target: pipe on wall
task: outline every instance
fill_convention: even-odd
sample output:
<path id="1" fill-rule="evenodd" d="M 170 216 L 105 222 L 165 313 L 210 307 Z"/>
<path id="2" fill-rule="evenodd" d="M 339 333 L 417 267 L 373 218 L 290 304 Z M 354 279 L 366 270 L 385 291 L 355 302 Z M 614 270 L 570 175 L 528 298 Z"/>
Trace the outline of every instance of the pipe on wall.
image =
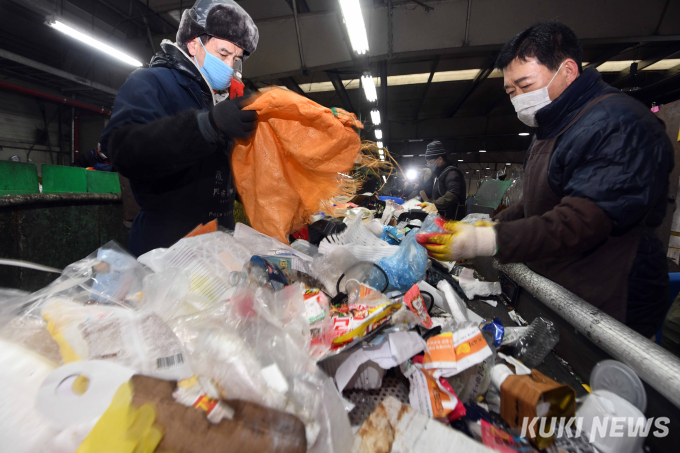
<path id="1" fill-rule="evenodd" d="M 87 104 L 70 99 L 54 95 L 40 91 L 9 83 L 0 81 L 0 89 L 17 92 L 63 104 L 89 111 L 97 113 L 104 116 L 110 116 L 112 112 L 108 109 Z"/>

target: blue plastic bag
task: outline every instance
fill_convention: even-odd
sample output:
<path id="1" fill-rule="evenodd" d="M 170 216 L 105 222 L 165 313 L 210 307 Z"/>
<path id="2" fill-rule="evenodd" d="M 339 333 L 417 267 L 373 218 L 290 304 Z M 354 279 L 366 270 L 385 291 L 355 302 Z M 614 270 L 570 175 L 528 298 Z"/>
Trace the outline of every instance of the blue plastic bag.
<path id="1" fill-rule="evenodd" d="M 400 240 L 404 237 L 404 233 L 399 232 L 397 228 L 393 226 L 383 226 L 383 233 L 380 238 L 382 240 L 392 245 L 399 245 L 399 242 L 392 237 L 393 236 Z"/>
<path id="2" fill-rule="evenodd" d="M 407 234 L 399 247 L 399 249 L 394 255 L 380 259 L 377 264 L 382 268 L 388 277 L 389 281 L 389 286 L 386 292 L 397 290 L 404 292 L 411 288 L 413 285 L 425 278 L 426 267 L 428 258 L 426 249 L 416 242 L 415 237 L 419 229 L 415 228 Z"/>

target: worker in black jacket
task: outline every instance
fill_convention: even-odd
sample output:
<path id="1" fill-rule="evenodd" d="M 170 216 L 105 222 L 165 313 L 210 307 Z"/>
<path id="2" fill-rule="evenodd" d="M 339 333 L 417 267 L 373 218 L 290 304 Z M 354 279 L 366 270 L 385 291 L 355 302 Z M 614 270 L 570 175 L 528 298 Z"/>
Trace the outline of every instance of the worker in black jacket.
<path id="1" fill-rule="evenodd" d="M 467 192 L 464 176 L 456 164 L 451 161 L 450 155 L 443 145 L 440 141 L 433 141 L 427 145 L 425 157 L 428 167 L 432 172 L 433 181 L 431 202 L 420 205 L 428 212 L 432 212 L 435 210 L 444 217 L 450 220 L 461 220 L 466 214 L 465 205 Z"/>
<path id="2" fill-rule="evenodd" d="M 177 34 L 177 42 L 162 41 L 162 50 L 153 57 L 148 68 L 138 69 L 131 74 L 116 96 L 112 116 L 101 138 L 103 151 L 110 157 L 115 169 L 129 179 L 133 194 L 141 208 L 132 225 L 128 247 L 132 254 L 139 255 L 155 248 L 171 246 L 198 225 L 216 219 L 221 226 L 234 229 L 233 207 L 235 196 L 230 163 L 230 151 L 233 140 L 246 137 L 255 130 L 257 118 L 256 112 L 242 110 L 245 98 L 226 99 L 232 79 L 234 63 L 247 58 L 256 48 L 259 37 L 258 30 L 250 16 L 232 0 L 198 0 L 193 8 L 185 10 Z"/>
<path id="3" fill-rule="evenodd" d="M 521 121 L 534 129 L 535 136 L 525 157 L 522 200 L 500 213 L 495 226 L 450 225 L 450 233 L 420 240 L 433 255 L 448 260 L 494 255 L 502 263 L 523 262 L 536 272 L 556 282 L 646 337 L 652 336 L 661 326 L 668 304 L 669 281 L 665 249 L 654 231 L 665 218 L 668 201 L 669 175 L 674 165 L 674 149 L 663 124 L 643 103 L 604 82 L 595 67 L 581 71 L 581 49 L 575 33 L 563 23 L 549 22 L 530 27 L 509 41 L 500 53 L 495 67 L 503 70 L 505 88 Z"/>

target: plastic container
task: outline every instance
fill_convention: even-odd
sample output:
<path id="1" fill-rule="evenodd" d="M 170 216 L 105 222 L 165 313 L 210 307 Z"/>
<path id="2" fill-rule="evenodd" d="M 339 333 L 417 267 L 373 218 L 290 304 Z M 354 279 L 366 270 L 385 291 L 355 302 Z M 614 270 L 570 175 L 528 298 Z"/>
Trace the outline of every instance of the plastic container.
<path id="1" fill-rule="evenodd" d="M 532 322 L 527 331 L 518 341 L 515 347 L 512 355 L 523 362 L 528 368 L 534 368 L 542 362 L 559 340 L 559 333 L 556 327 L 551 321 L 538 317 Z"/>
<path id="2" fill-rule="evenodd" d="M 95 171 L 89 170 L 86 174 L 87 193 L 104 193 L 119 194 L 121 191 L 118 173 L 113 172 Z"/>
<path id="3" fill-rule="evenodd" d="M 647 401 L 646 393 L 643 384 L 635 372 L 628 366 L 618 361 L 612 360 L 605 360 L 600 362 L 593 368 L 590 378 L 590 385 L 593 390 L 605 390 L 613 393 L 633 404 L 637 409 L 644 413 L 646 409 Z"/>
<path id="4" fill-rule="evenodd" d="M 625 399 L 607 390 L 594 390 L 586 399 L 577 411 L 576 416 L 582 418 L 584 437 L 591 438 L 591 432 L 595 447 L 602 453 L 641 453 L 645 437 L 640 436 L 634 437 L 629 437 L 630 428 L 636 425 L 646 425 L 646 419 L 639 409 Z M 619 436 L 611 436 L 612 431 L 611 424 L 614 416 L 616 417 Z M 597 428 L 607 422 L 604 433 Z"/>
<path id="5" fill-rule="evenodd" d="M 11 195 L 30 194 L 39 193 L 39 188 L 37 170 L 36 166 L 31 163 L 26 163 L 6 161 L 0 161 L 0 196 Z"/>
<path id="6" fill-rule="evenodd" d="M 42 174 L 43 193 L 87 193 L 87 172 L 84 168 L 70 167 L 57 165 L 43 164 L 41 168 Z"/>

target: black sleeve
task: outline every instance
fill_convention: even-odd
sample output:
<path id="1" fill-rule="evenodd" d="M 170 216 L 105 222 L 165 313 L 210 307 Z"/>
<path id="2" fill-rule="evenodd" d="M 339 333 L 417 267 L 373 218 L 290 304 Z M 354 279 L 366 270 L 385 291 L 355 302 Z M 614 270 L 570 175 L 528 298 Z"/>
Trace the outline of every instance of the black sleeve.
<path id="1" fill-rule="evenodd" d="M 108 146 L 109 156 L 116 170 L 126 177 L 131 178 L 152 181 L 179 172 L 199 160 L 217 151 L 217 143 L 206 140 L 205 134 L 201 130 L 204 126 L 199 126 L 199 115 L 206 114 L 197 110 L 188 110 L 175 116 L 162 118 L 146 124 L 131 124 L 120 127 L 111 136 Z"/>
<path id="2" fill-rule="evenodd" d="M 456 170 L 449 170 L 443 182 L 443 185 L 445 189 L 439 198 L 434 201 L 435 206 L 440 212 L 451 206 L 462 203 L 457 194 L 461 193 L 461 184 L 466 184 L 464 182 Z"/>

